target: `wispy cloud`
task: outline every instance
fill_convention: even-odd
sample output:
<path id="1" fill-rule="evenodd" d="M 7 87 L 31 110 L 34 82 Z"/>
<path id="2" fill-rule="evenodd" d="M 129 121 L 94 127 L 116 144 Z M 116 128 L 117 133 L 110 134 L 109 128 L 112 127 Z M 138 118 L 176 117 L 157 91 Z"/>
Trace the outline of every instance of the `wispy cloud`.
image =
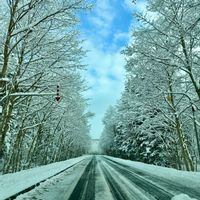
<path id="1" fill-rule="evenodd" d="M 116 15 L 115 16 L 115 12 L 112 6 L 111 5 L 111 1 L 103 0 L 97 0 L 97 1 L 94 8 L 94 14 L 90 19 L 90 23 L 93 24 L 96 29 L 96 34 L 99 34 L 104 37 L 105 36 L 109 35 L 111 31 L 112 23 Z"/>
<path id="2" fill-rule="evenodd" d="M 136 3 L 132 3 L 132 0 L 124 0 L 123 5 L 127 10 L 127 11 L 134 12 L 132 13 L 136 12 L 140 12 L 145 14 L 147 18 L 148 17 L 151 20 L 156 20 L 158 18 L 158 14 L 156 12 L 148 11 L 147 8 L 148 2 L 145 0 L 137 0 Z"/>
<path id="3" fill-rule="evenodd" d="M 107 52 L 100 49 L 91 41 L 90 42 L 89 40 L 85 42 L 85 47 L 86 49 L 90 49 L 90 52 L 88 52 L 85 62 L 88 63 L 88 69 L 87 76 L 91 76 L 86 79 L 88 80 L 90 85 L 91 85 L 100 91 L 103 89 L 103 91 L 109 90 L 112 85 L 114 81 L 118 81 L 121 84 L 123 84 L 124 64 L 125 62 L 123 56 L 120 52 L 120 48 L 118 51 L 114 52 Z M 105 86 L 106 83 L 106 88 Z"/>
<path id="4" fill-rule="evenodd" d="M 146 10 L 147 2 L 144 0 L 137 0 L 136 3 L 133 3 L 132 0 L 124 0 L 123 4 L 124 6 L 127 10 L 132 12 L 133 11 L 142 12 L 146 12 Z"/>
<path id="5" fill-rule="evenodd" d="M 129 33 L 125 32 L 117 32 L 116 34 L 115 32 L 114 38 L 114 42 L 116 42 L 120 40 L 128 40 L 129 38 Z"/>
<path id="6" fill-rule="evenodd" d="M 87 16 L 83 16 L 82 26 L 81 26 L 83 33 L 84 31 L 83 38 L 87 40 L 84 43 L 84 48 L 89 50 L 86 57 L 84 62 L 88 65 L 88 69 L 85 73 L 85 77 L 91 89 L 86 92 L 86 97 L 90 99 L 90 110 L 97 115 L 91 120 L 91 135 L 94 139 L 100 137 L 103 127 L 101 122 L 105 112 L 107 108 L 111 105 L 115 105 L 117 99 L 119 99 L 124 87 L 124 67 L 125 63 L 124 56 L 120 53 L 125 44 L 129 42 L 130 38 L 130 28 L 132 17 L 131 12 L 127 12 L 127 11 L 122 4 L 123 1 L 115 0 L 95 0 L 95 4 L 94 8 Z"/>
<path id="7" fill-rule="evenodd" d="M 100 49 L 93 44 L 89 40 L 85 44 L 85 48 L 92 50 L 88 54 L 88 55 L 85 61 L 88 63 L 88 71 L 85 75 L 85 79 L 88 80 L 88 84 L 92 88 L 86 93 L 87 97 L 91 98 L 90 103 L 90 109 L 96 111 L 96 116 L 92 120 L 92 128 L 91 133 L 92 137 L 99 136 L 103 128 L 103 126 L 101 122 L 105 112 L 108 106 L 115 104 L 117 99 L 119 99 L 121 91 L 123 90 L 124 80 L 124 67 L 125 61 L 123 55 L 122 56 L 119 49 L 117 52 L 106 52 Z"/>

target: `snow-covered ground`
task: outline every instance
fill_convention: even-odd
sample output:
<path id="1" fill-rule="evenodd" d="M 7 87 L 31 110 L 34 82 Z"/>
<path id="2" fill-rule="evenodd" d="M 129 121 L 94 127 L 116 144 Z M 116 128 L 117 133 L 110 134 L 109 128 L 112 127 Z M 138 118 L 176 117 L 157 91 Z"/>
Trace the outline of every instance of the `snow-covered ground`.
<path id="1" fill-rule="evenodd" d="M 195 200 L 197 199 L 191 198 L 187 195 L 185 194 L 182 194 L 174 196 L 171 200 Z"/>
<path id="2" fill-rule="evenodd" d="M 180 171 L 175 169 L 157 166 L 134 161 L 126 160 L 118 158 L 111 157 L 109 156 L 104 156 L 114 161 L 131 167 L 141 171 L 141 172 L 145 172 L 159 178 L 162 178 L 171 182 L 176 183 L 183 186 L 184 187 L 193 188 L 196 190 L 200 191 L 200 172 L 194 172 Z M 180 194 L 173 197 L 172 200 L 188 200 L 192 199 L 194 200 L 194 198 L 190 198 L 188 195 L 184 194 Z"/>
<path id="3" fill-rule="evenodd" d="M 127 160 L 117 158 L 106 156 L 104 157 L 106 157 L 120 163 L 136 168 L 144 172 L 146 172 L 155 176 L 164 178 L 169 180 L 180 184 L 181 185 L 194 188 L 198 188 L 200 191 L 200 172 L 192 172 L 182 171 L 171 168 L 162 167 L 138 162 Z"/>
<path id="4" fill-rule="evenodd" d="M 22 194 L 17 197 L 16 200 L 41 199 L 39 200 L 66 200 L 70 198 L 70 196 L 78 182 L 84 172 L 85 169 L 90 160 L 91 159 L 85 159 L 85 160 L 77 165 L 74 166 L 54 177 L 42 183 L 34 189 L 27 193 Z"/>
<path id="5" fill-rule="evenodd" d="M 35 198 L 45 200 L 49 200 L 58 199 L 56 200 L 68 199 L 69 197 L 83 173 L 92 156 L 83 156 L 80 157 L 61 162 L 51 164 L 11 174 L 1 175 L 0 178 L 0 200 L 3 200 L 8 197 L 17 193 L 22 190 L 50 177 L 55 174 L 83 160 L 83 162 L 56 176 L 40 184 L 41 185 L 28 193 L 20 195 L 17 199 L 21 200 L 28 199 L 33 199 Z M 108 183 L 107 175 L 104 173 L 106 169 L 113 179 L 112 184 L 116 183 L 121 191 L 125 191 L 127 198 L 131 200 L 133 196 L 137 199 L 155 199 L 144 189 L 128 179 L 123 174 L 118 172 L 113 168 L 100 156 L 96 156 L 97 164 L 95 168 L 95 200 L 105 199 L 108 200 L 113 200 L 114 196 Z M 184 187 L 195 189 L 196 191 L 200 191 L 200 172 L 193 172 L 179 171 L 174 169 L 156 166 L 112 157 L 103 156 L 121 164 L 126 165 L 144 173 L 160 178 L 163 180 L 170 180 L 166 182 L 170 182 L 176 183 Z M 183 189 L 183 192 L 176 193 L 172 193 L 172 196 L 175 195 L 171 200 L 199 200 L 199 198 L 194 199 L 185 194 Z"/>
<path id="6" fill-rule="evenodd" d="M 30 169 L 21 171 L 13 174 L 9 174 L 1 175 L 0 178 L 0 200 L 2 200 L 11 196 L 21 191 L 22 190 L 27 188 L 61 171 L 75 164 L 76 163 L 86 159 L 89 159 L 90 156 L 83 156 L 78 158 L 70 159 L 65 161 L 54 163 L 47 165 Z"/>

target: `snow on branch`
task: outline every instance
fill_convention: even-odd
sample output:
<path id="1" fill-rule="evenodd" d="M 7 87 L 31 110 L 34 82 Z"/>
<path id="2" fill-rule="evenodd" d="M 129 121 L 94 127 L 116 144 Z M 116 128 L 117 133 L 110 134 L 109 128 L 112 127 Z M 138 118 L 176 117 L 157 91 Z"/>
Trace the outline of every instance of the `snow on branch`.
<path id="1" fill-rule="evenodd" d="M 29 126 L 23 128 L 22 130 L 25 130 L 34 128 L 42 124 L 40 123 L 39 123 Z"/>
<path id="2" fill-rule="evenodd" d="M 67 10 L 68 10 L 74 7 L 74 4 L 72 4 L 70 5 L 65 8 L 60 8 L 60 9 L 53 12 L 34 22 L 20 29 L 15 30 L 12 34 L 11 36 L 14 36 L 25 31 L 29 30 L 31 31 L 34 27 L 38 25 L 44 21 L 58 14 L 63 13 Z"/>
<path id="3" fill-rule="evenodd" d="M 15 93 L 12 93 L 7 95 L 3 97 L 0 101 L 1 102 L 5 99 L 10 96 L 42 96 L 55 95 L 55 93 L 36 93 L 32 92 L 28 93 L 19 92 Z"/>
<path id="4" fill-rule="evenodd" d="M 9 78 L 5 77 L 6 78 L 0 78 L 0 82 L 9 82 L 10 81 Z"/>

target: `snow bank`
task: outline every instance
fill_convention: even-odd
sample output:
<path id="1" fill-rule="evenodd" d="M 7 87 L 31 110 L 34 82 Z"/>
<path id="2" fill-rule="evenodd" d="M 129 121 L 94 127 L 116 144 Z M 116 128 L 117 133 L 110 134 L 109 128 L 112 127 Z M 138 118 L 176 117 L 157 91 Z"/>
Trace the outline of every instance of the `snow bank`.
<path id="1" fill-rule="evenodd" d="M 0 178 L 0 200 L 2 200 L 11 196 L 21 191 L 22 190 L 27 188 L 61 171 L 65 169 L 82 160 L 89 158 L 91 156 L 83 156 L 78 158 L 70 159 L 65 161 L 54 163 L 47 165 L 30 169 L 21 171 L 16 173 L 10 174 L 1 175 Z"/>
<path id="2" fill-rule="evenodd" d="M 174 196 L 171 200 L 196 200 L 198 199 L 191 198 L 187 195 L 185 194 L 182 194 Z"/>
<path id="3" fill-rule="evenodd" d="M 139 170 L 151 175 L 153 175 L 157 177 L 163 178 L 163 179 L 175 182 L 183 186 L 186 186 L 190 188 L 199 189 L 200 191 L 200 172 L 192 172 L 182 171 L 171 168 L 163 167 L 147 164 L 142 163 L 129 160 L 120 159 L 107 156 L 103 156 L 110 159 L 123 164 L 136 168 Z"/>

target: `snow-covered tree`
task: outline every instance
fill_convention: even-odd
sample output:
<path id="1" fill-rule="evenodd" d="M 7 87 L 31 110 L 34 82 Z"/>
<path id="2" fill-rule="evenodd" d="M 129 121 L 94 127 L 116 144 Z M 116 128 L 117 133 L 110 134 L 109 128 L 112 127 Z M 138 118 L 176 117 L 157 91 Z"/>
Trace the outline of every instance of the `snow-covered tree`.
<path id="1" fill-rule="evenodd" d="M 180 169 L 183 164 L 187 170 L 194 170 L 195 159 L 199 156 L 199 143 L 198 124 L 199 114 L 198 110 L 199 104 L 199 86 L 198 82 L 199 66 L 199 36 L 200 20 L 198 12 L 199 5 L 198 1 L 170 1 L 150 0 L 146 13 L 137 13 L 136 15 L 140 22 L 141 26 L 133 31 L 132 42 L 123 52 L 127 59 L 126 70 L 126 77 L 125 90 L 118 106 L 117 115 L 121 119 L 119 132 L 112 142 L 119 144 L 118 149 L 122 149 L 130 158 L 150 163 L 172 166 Z"/>
<path id="2" fill-rule="evenodd" d="M 89 131 L 88 116 L 86 112 L 87 104 L 82 94 L 87 88 L 81 76 L 81 71 L 85 68 L 81 63 L 81 59 L 85 56 L 85 52 L 82 48 L 82 43 L 79 39 L 79 34 L 76 29 L 76 25 L 78 21 L 76 14 L 78 10 L 85 10 L 88 6 L 85 1 L 81 0 L 65 1 L 64 0 L 48 1 L 29 0 L 23 1 L 19 0 L 3 1 L 3 9 L 5 12 L 0 13 L 0 20 L 3 19 L 0 43 L 1 47 L 0 54 L 0 63 L 1 67 L 0 78 L 0 102 L 3 111 L 1 115 L 0 132 L 0 153 L 4 160 L 4 172 L 10 172 L 36 165 L 43 164 L 79 155 L 86 152 L 89 140 L 88 131 Z M 60 91 L 61 101 L 58 105 L 54 100 L 57 85 L 60 85 Z M 66 151 L 72 151 L 71 155 Z M 88 141 L 82 144 L 83 140 Z"/>
<path id="3" fill-rule="evenodd" d="M 101 141 L 100 146 L 101 144 L 101 148 L 104 152 L 105 153 L 114 155 L 113 154 L 114 150 L 115 152 L 114 140 L 116 132 L 116 108 L 111 106 L 112 107 L 109 107 L 105 114 L 105 115 L 102 122 L 103 122 L 104 126 L 104 130 L 103 131 L 100 139 Z"/>

